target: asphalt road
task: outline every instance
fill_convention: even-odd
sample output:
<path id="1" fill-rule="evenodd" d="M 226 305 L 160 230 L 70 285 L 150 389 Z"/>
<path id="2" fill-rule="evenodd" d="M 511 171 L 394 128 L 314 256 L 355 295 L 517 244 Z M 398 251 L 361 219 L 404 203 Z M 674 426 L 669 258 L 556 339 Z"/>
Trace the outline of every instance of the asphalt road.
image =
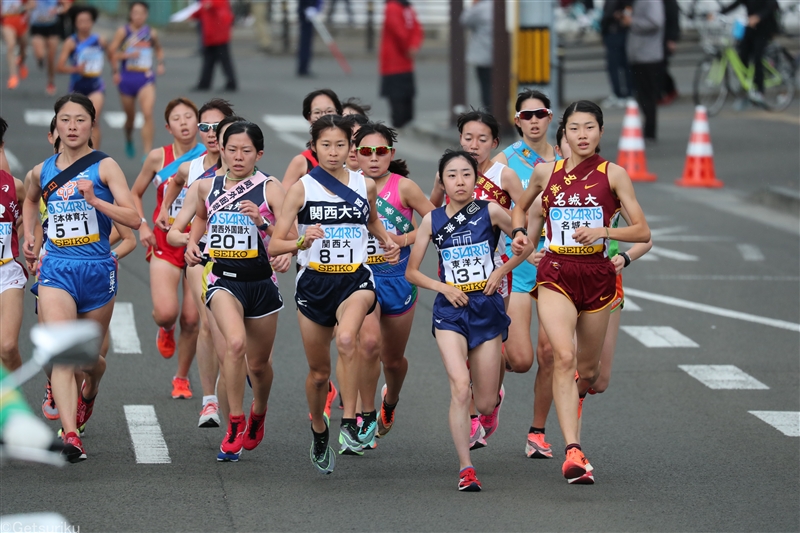
<path id="1" fill-rule="evenodd" d="M 653 228 L 654 252 L 625 271 L 625 285 L 640 311 L 623 310 L 622 327 L 672 328 L 620 331 L 611 387 L 605 394 L 585 400 L 582 443 L 595 469 L 595 486 L 568 486 L 560 474 L 561 459 L 528 460 L 522 452 L 532 413 L 533 373 L 508 376 L 499 431 L 472 457 L 485 490 L 475 495 L 456 491 L 458 465 L 447 424 L 450 389 L 429 327 L 433 295 L 422 290 L 407 354 L 410 368 L 392 432 L 362 458 L 341 457 L 332 476 L 320 476 L 307 460 L 310 438 L 303 384 L 307 370 L 295 316 L 292 276 L 279 276 L 286 307 L 280 316 L 274 359 L 275 377 L 263 444 L 236 464 L 220 464 L 214 460 L 224 429 L 198 429 L 199 377 L 192 368 L 195 400 L 171 400 L 169 393 L 176 362 L 162 359 L 155 348 L 147 265 L 141 248 L 121 263 L 118 302 L 131 302 L 143 354 L 109 354 L 106 377 L 84 442 L 90 459 L 61 469 L 17 463 L 4 465 L 0 475 L 0 514 L 59 511 L 83 531 L 214 531 L 307 530 L 454 531 L 608 530 L 621 531 L 795 531 L 800 530 L 798 441 L 749 411 L 793 412 L 796 433 L 800 408 L 800 221 L 791 215 L 750 203 L 747 194 L 772 184 L 798 190 L 800 122 L 797 103 L 784 114 L 724 112 L 710 123 L 717 172 L 727 188 L 713 192 L 678 189 L 672 183 L 681 175 L 693 110 L 689 102 L 683 100 L 661 111 L 660 141 L 648 147 L 649 166 L 660 176 L 656 184 L 636 184 L 636 191 Z M 235 51 L 241 91 L 228 95 L 239 113 L 263 124 L 262 115 L 299 115 L 302 95 L 316 87 L 330 86 L 343 96 L 358 96 L 373 105 L 376 118 L 388 116 L 386 104 L 378 98 L 374 61 L 353 60 L 354 75 L 345 77 L 331 60 L 315 62 L 316 80 L 296 80 L 293 59 L 262 56 L 243 45 Z M 41 73 L 35 70 L 16 92 L 0 91 L 0 113 L 12 124 L 5 143 L 26 170 L 49 155 L 43 127 L 26 124 L 25 110 L 52 109 Z M 153 405 L 171 463 L 138 465 L 123 407 L 127 405 Z M 157 110 L 195 84 L 199 64 L 189 35 L 170 38 L 167 75 L 159 80 Z M 418 65 L 418 115 L 423 122 L 441 116 L 447 104 L 447 65 L 433 60 Z M 443 146 L 408 131 L 400 138 L 399 154 L 408 160 L 414 178 L 427 191 Z M 280 176 L 306 134 L 264 126 L 267 146 L 260 167 Z M 689 374 L 698 368 L 685 365 L 732 365 L 764 386 L 754 389 L 713 389 Z M 104 150 L 119 160 L 131 183 L 138 172 L 138 161 L 124 158 L 122 131 L 104 125 Z M 614 160 L 623 112 L 609 111 L 602 153 Z M 566 90 L 577 96 L 607 84 L 600 72 Z M 38 413 L 44 377 L 29 382 L 23 391 Z M 27 333 L 35 320 L 28 298 L 21 341 L 25 355 L 31 353 Z M 564 445 L 552 409 L 547 434 L 556 452 Z M 107 111 L 120 110 L 115 92 L 109 89 Z M 431 252 L 422 268 L 435 273 Z M 150 192 L 144 206 L 152 210 L 155 195 Z M 160 129 L 156 141 L 166 143 L 169 137 Z M 206 94 L 188 94 L 201 104 Z M 342 414 L 334 409 L 333 428 Z M 650 347 L 660 339 L 668 347 Z"/>

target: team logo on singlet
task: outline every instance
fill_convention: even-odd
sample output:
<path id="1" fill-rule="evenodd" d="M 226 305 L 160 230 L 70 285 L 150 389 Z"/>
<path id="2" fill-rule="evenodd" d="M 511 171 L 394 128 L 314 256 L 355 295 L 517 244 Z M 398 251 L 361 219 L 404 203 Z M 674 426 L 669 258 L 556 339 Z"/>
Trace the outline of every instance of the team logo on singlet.
<path id="1" fill-rule="evenodd" d="M 65 184 L 57 190 L 57 195 L 64 201 L 66 201 L 73 196 L 77 187 L 77 182 L 71 181 Z"/>

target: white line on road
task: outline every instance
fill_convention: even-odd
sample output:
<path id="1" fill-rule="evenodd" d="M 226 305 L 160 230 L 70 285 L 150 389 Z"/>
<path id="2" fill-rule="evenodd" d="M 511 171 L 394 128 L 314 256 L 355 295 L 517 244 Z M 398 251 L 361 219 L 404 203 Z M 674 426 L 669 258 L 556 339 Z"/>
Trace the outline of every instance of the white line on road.
<path id="1" fill-rule="evenodd" d="M 659 243 L 664 242 L 728 242 L 734 240 L 732 237 L 718 236 L 688 235 L 667 235 L 663 236 L 659 236 L 655 238 Z"/>
<path id="2" fill-rule="evenodd" d="M 153 405 L 125 405 L 124 409 L 130 434 L 138 464 L 166 464 L 171 463 L 167 446 L 157 419 Z"/>
<path id="3" fill-rule="evenodd" d="M 698 257 L 694 255 L 684 253 L 679 251 L 661 248 L 662 247 L 653 246 L 649 253 L 658 256 L 679 261 L 698 261 Z"/>
<path id="4" fill-rule="evenodd" d="M 785 282 L 795 282 L 800 281 L 800 276 L 778 276 L 740 275 L 702 275 L 679 274 L 675 275 L 650 275 L 644 276 L 648 279 L 663 280 L 698 281 L 754 281 Z"/>
<path id="5" fill-rule="evenodd" d="M 733 365 L 678 365 L 678 367 L 711 389 L 720 390 L 740 389 L 761 390 L 769 389 L 769 387 Z"/>
<path id="6" fill-rule="evenodd" d="M 642 311 L 642 308 L 631 300 L 626 296 L 625 298 L 624 305 L 624 310 L 627 311 L 638 312 Z"/>
<path id="7" fill-rule="evenodd" d="M 119 129 L 123 129 L 126 119 L 126 114 L 121 111 L 107 111 L 102 114 L 110 128 Z M 134 121 L 134 128 L 141 129 L 144 123 L 144 118 L 141 112 L 137 112 Z"/>
<path id="8" fill-rule="evenodd" d="M 800 324 L 731 310 L 704 304 L 697 303 L 668 296 L 656 294 L 627 287 L 625 287 L 625 293 L 643 299 L 692 310 L 739 320 L 751 322 L 796 332 L 800 333 Z"/>
<path id="9" fill-rule="evenodd" d="M 278 131 L 277 135 L 280 139 L 291 146 L 304 151 L 307 147 L 307 141 L 301 138 L 294 134 L 285 132 Z"/>
<path id="10" fill-rule="evenodd" d="M 698 344 L 671 327 L 641 326 L 622 326 L 621 329 L 647 347 L 652 348 L 679 347 L 698 347 Z"/>
<path id="11" fill-rule="evenodd" d="M 266 114 L 261 119 L 272 129 L 279 132 L 293 132 L 300 133 L 302 132 L 308 134 L 310 127 L 308 121 L 303 118 L 303 117 L 295 115 L 274 115 Z"/>
<path id="12" fill-rule="evenodd" d="M 22 173 L 24 172 L 24 168 L 18 158 L 9 150 L 5 148 L 4 152 L 6 159 L 12 174 L 19 178 L 19 179 L 23 179 Z"/>
<path id="13" fill-rule="evenodd" d="M 792 437 L 800 437 L 800 412 L 782 411 L 748 411 L 752 414 L 773 427 L 787 436 Z"/>
<path id="14" fill-rule="evenodd" d="M 54 111 L 51 109 L 26 109 L 24 113 L 24 119 L 27 125 L 36 126 L 49 127 L 52 119 L 54 115 Z"/>
<path id="15" fill-rule="evenodd" d="M 757 246 L 749 244 L 738 244 L 737 247 L 742 256 L 745 261 L 764 261 L 765 257 L 761 251 Z"/>
<path id="16" fill-rule="evenodd" d="M 659 228 L 651 229 L 651 237 L 655 239 L 655 238 L 659 238 L 662 236 L 678 233 L 685 231 L 688 228 L 681 226 L 672 226 L 674 227 Z"/>
<path id="17" fill-rule="evenodd" d="M 122 354 L 142 354 L 140 340 L 136 328 L 133 308 L 133 304 L 129 302 L 116 302 L 114 308 L 109 328 L 114 352 Z"/>

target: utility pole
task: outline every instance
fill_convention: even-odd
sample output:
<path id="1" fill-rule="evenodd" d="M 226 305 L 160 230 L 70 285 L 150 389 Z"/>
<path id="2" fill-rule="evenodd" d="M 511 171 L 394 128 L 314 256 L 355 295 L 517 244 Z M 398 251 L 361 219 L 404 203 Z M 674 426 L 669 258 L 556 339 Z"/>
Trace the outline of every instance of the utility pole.
<path id="1" fill-rule="evenodd" d="M 466 77 L 465 54 L 465 40 L 464 31 L 461 25 L 460 20 L 463 9 L 463 0 L 450 0 L 450 121 L 451 125 L 455 125 L 459 114 L 465 110 L 466 104 Z"/>
<path id="2" fill-rule="evenodd" d="M 506 26 L 506 0 L 494 0 L 493 5 L 493 53 L 492 76 L 492 111 L 500 126 L 501 134 L 509 134 L 514 132 L 509 116 L 510 70 L 510 62 L 511 58 L 510 41 Z"/>

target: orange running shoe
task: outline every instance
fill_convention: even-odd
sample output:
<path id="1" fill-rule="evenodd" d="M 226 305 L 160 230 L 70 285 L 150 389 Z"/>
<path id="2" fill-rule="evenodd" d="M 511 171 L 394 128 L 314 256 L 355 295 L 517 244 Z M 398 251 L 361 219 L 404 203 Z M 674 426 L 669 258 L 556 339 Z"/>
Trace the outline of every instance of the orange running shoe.
<path id="1" fill-rule="evenodd" d="M 49 96 L 53 96 L 56 94 L 56 90 L 57 90 L 55 85 L 51 83 L 49 83 L 46 88 L 46 94 Z"/>
<path id="2" fill-rule="evenodd" d="M 528 458 L 552 458 L 552 454 L 551 445 L 545 441 L 545 434 L 541 433 L 529 433 L 527 438 L 526 449 L 525 451 Z"/>
<path id="3" fill-rule="evenodd" d="M 192 392 L 190 383 L 188 379 L 184 378 L 174 377 L 172 381 L 173 390 L 172 391 L 172 399 L 192 399 Z"/>
<path id="4" fill-rule="evenodd" d="M 329 389 L 326 401 L 325 412 L 330 419 L 331 407 L 336 398 L 338 394 L 338 391 L 332 381 L 329 381 Z"/>
<path id="5" fill-rule="evenodd" d="M 7 87 L 8 89 L 12 90 L 17 88 L 19 84 L 19 77 L 17 76 L 10 76 L 8 80 Z"/>
<path id="6" fill-rule="evenodd" d="M 174 354 L 176 347 L 174 335 L 175 327 L 175 326 L 168 330 L 159 326 L 159 328 L 156 341 L 158 350 L 164 358 L 171 358 Z"/>
<path id="7" fill-rule="evenodd" d="M 584 455 L 582 451 L 576 448 L 570 448 L 566 454 L 566 459 L 562 466 L 562 472 L 565 478 L 569 480 L 577 480 L 587 473 L 592 472 L 593 468 Z"/>
<path id="8" fill-rule="evenodd" d="M 19 78 L 23 80 L 28 78 L 29 72 L 28 67 L 24 64 L 20 64 L 19 67 Z"/>

